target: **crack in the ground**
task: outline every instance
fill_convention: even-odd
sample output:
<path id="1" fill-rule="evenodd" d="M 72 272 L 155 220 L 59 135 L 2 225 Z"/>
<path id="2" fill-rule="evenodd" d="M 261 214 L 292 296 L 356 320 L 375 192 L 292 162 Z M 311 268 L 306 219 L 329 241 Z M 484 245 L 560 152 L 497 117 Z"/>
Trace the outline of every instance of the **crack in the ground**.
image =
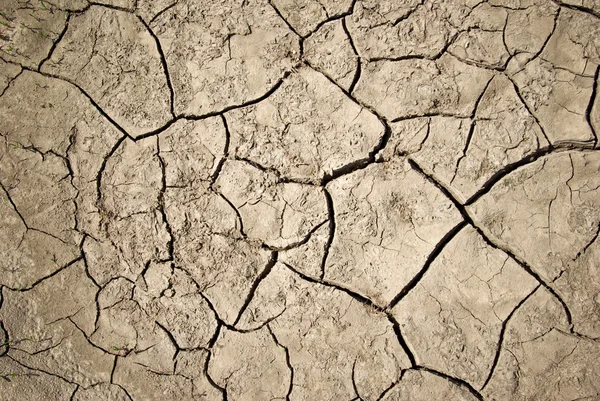
<path id="1" fill-rule="evenodd" d="M 541 286 L 539 283 L 533 290 L 516 305 L 504 320 L 502 324 L 497 343 L 497 347 L 491 367 L 489 372 L 483 384 L 479 390 L 482 391 L 486 388 L 492 377 L 498 364 L 503 345 L 505 332 L 508 325 L 512 317 L 519 309 Z"/>
<path id="2" fill-rule="evenodd" d="M 566 315 L 568 323 L 572 330 L 573 325 L 572 320 L 572 315 L 565 301 L 560 296 L 547 282 L 542 279 L 540 275 L 531 268 L 527 263 L 517 256 L 510 250 L 495 243 L 485 234 L 481 228 L 476 225 L 463 204 L 462 204 L 451 194 L 447 188 L 433 177 L 424 172 L 422 168 L 414 161 L 409 159 L 410 165 L 425 178 L 441 190 L 449 200 L 453 202 L 455 206 L 460 212 L 463 218 L 469 225 L 473 227 L 485 242 L 485 243 L 493 248 L 501 251 L 506 254 L 548 291 L 552 294 L 555 299 L 560 302 Z"/>
<path id="3" fill-rule="evenodd" d="M 172 117 L 175 117 L 174 104 L 174 98 L 175 94 L 171 79 L 169 72 L 168 66 L 164 52 L 161 43 L 159 39 L 151 28 L 141 17 L 136 15 L 137 18 L 142 24 L 153 39 L 160 57 L 161 64 L 169 91 L 170 97 L 170 113 Z"/>
<path id="4" fill-rule="evenodd" d="M 161 187 L 158 196 L 158 209 L 162 218 L 166 230 L 169 236 L 169 240 L 167 245 L 168 249 L 168 258 L 165 260 L 161 260 L 161 262 L 174 261 L 174 247 L 175 237 L 171 226 L 168 220 L 166 211 L 165 202 L 165 194 L 167 186 L 166 181 L 166 163 L 161 155 L 159 138 L 157 136 L 156 141 L 156 149 L 157 147 L 156 157 L 158 158 L 161 169 Z"/>
<path id="5" fill-rule="evenodd" d="M 588 14 L 597 18 L 600 18 L 600 12 L 590 8 L 573 4 L 568 4 L 558 0 L 552 0 L 553 2 L 561 7 L 563 7 Z"/>
<path id="6" fill-rule="evenodd" d="M 328 190 L 324 186 L 323 191 L 327 204 L 329 228 L 329 233 L 327 241 L 325 245 L 322 260 L 320 266 L 320 277 L 322 281 L 325 277 L 326 271 L 326 267 L 327 261 L 332 244 L 334 239 L 336 228 L 335 215 L 334 204 L 331 195 Z"/>
<path id="7" fill-rule="evenodd" d="M 203 369 L 203 373 L 207 379 L 211 386 L 220 392 L 223 398 L 223 400 L 221 401 L 226 401 L 228 400 L 227 393 L 227 389 L 218 385 L 214 379 L 210 376 L 209 372 L 209 368 L 210 360 L 212 356 L 212 352 L 211 350 L 207 350 L 208 352 Z"/>
<path id="8" fill-rule="evenodd" d="M 562 152 L 573 151 L 591 151 L 592 147 L 579 143 L 560 142 L 560 143 L 540 148 L 534 152 L 515 162 L 507 164 L 503 167 L 499 169 L 468 199 L 464 202 L 464 206 L 468 206 L 473 204 L 479 199 L 486 194 L 489 193 L 496 184 L 505 177 L 521 168 L 531 164 L 545 156 Z"/>
<path id="9" fill-rule="evenodd" d="M 268 261 L 266 265 L 260 274 L 256 277 L 246 298 L 243 305 L 240 310 L 237 317 L 234 322 L 233 326 L 237 325 L 249 305 L 253 299 L 256 292 L 261 282 L 267 277 L 274 267 L 278 260 L 278 251 L 272 251 Z"/>
<path id="10" fill-rule="evenodd" d="M 353 39 L 347 27 L 346 18 L 342 18 L 342 27 L 348 39 L 350 45 L 356 57 L 356 66 L 355 73 L 353 77 L 352 81 L 348 89 L 348 93 L 351 94 L 358 83 L 360 79 L 362 71 L 362 60 L 360 55 L 356 47 Z"/>
<path id="11" fill-rule="evenodd" d="M 390 310 L 394 308 L 409 292 L 415 288 L 429 269 L 431 265 L 443 250 L 454 238 L 461 230 L 469 224 L 466 220 L 463 220 L 444 235 L 437 243 L 432 251 L 428 256 L 422 268 L 402 289 L 390 302 L 386 309 Z"/>
<path id="12" fill-rule="evenodd" d="M 460 387 L 465 389 L 480 401 L 484 400 L 483 396 L 470 384 L 464 380 L 448 375 L 444 373 L 428 367 L 421 366 L 417 366 L 413 369 L 424 371 L 432 374 L 447 380 L 452 383 Z"/>
<path id="13" fill-rule="evenodd" d="M 49 51 L 47 56 L 38 64 L 37 71 L 39 72 L 41 69 L 44 63 L 48 61 L 52 56 L 56 48 L 63 38 L 66 33 L 68 29 L 71 17 L 71 12 L 67 11 L 67 16 L 63 30 L 60 33 L 58 37 L 53 43 Z"/>
<path id="14" fill-rule="evenodd" d="M 62 30 L 37 68 L 26 67 L 14 62 L 6 62 L 21 68 L 15 77 L 10 78 L 0 96 L 3 96 L 24 71 L 29 71 L 70 84 L 86 97 L 92 106 L 108 123 L 122 134 L 103 159 L 95 179 L 96 189 L 96 204 L 102 216 L 103 206 L 102 180 L 108 163 L 126 139 L 136 142 L 156 135 L 157 156 L 161 172 L 161 186 L 159 191 L 157 209 L 169 235 L 167 259 L 158 262 L 174 261 L 174 244 L 178 238 L 167 219 L 165 201 L 167 164 L 160 152 L 159 135 L 181 120 L 196 121 L 219 116 L 225 129 L 225 148 L 223 154 L 215 163 L 210 178 L 210 190 L 226 202 L 235 212 L 241 237 L 235 240 L 246 240 L 242 216 L 237 207 L 214 187 L 226 160 L 241 160 L 265 172 L 275 174 L 278 183 L 314 184 L 283 176 L 278 170 L 263 166 L 254 161 L 229 155 L 231 136 L 225 113 L 260 103 L 276 92 L 290 75 L 303 63 L 319 73 L 341 90 L 349 100 L 375 115 L 384 128 L 382 136 L 366 156 L 326 173 L 316 187 L 322 188 L 327 205 L 328 219 L 316 225 L 305 235 L 297 241 L 279 248 L 263 244 L 255 247 L 271 251 L 268 262 L 252 283 L 233 324 L 228 324 L 219 316 L 213 303 L 185 267 L 171 265 L 171 273 L 176 269 L 185 272 L 195 285 L 197 292 L 206 303 L 214 316 L 216 327 L 208 342 L 208 347 L 184 348 L 178 344 L 174 335 L 166 326 L 154 320 L 155 324 L 164 332 L 175 349 L 174 361 L 181 351 L 201 349 L 208 353 L 202 371 L 210 385 L 222 394 L 223 399 L 227 400 L 227 383 L 221 388 L 209 374 L 209 365 L 213 356 L 213 349 L 224 329 L 246 334 L 267 327 L 275 344 L 285 352 L 287 366 L 291 374 L 290 383 L 285 399 L 289 401 L 294 387 L 294 370 L 290 358 L 290 350 L 279 342 L 271 325 L 284 311 L 262 323 L 259 327 L 246 330 L 236 328 L 250 305 L 255 299 L 260 286 L 278 261 L 278 252 L 300 247 L 308 243 L 316 231 L 328 224 L 330 232 L 324 245 L 318 278 L 309 277 L 287 263 L 280 263 L 303 280 L 341 291 L 365 307 L 386 315 L 394 330 L 397 340 L 410 362 L 411 367 L 400 371 L 400 376 L 378 396 L 380 401 L 401 381 L 407 370 L 423 371 L 438 376 L 466 390 L 479 400 L 484 399 L 479 392 L 484 390 L 492 378 L 498 365 L 508 325 L 519 308 L 540 288 L 544 288 L 563 308 L 571 335 L 593 340 L 574 331 L 571 313 L 567 304 L 552 286 L 555 281 L 545 282 L 535 270 L 510 250 L 496 244 L 476 225 L 467 211 L 468 207 L 490 192 L 501 179 L 548 155 L 569 151 L 590 152 L 599 145 L 599 138 L 593 123 L 593 115 L 598 93 L 600 66 L 596 66 L 591 94 L 585 112 L 585 118 L 593 134 L 592 142 L 563 141 L 551 142 L 546 131 L 551 134 L 551 127 L 544 128 L 530 105 L 512 77 L 518 72 L 507 73 L 506 66 L 518 52 L 510 53 L 507 41 L 508 13 L 504 23 L 502 39 L 505 50 L 510 55 L 503 67 L 495 67 L 453 56 L 464 63 L 485 69 L 497 71 L 509 79 L 521 103 L 540 129 L 548 144 L 521 158 L 498 169 L 470 198 L 463 202 L 456 198 L 452 191 L 432 174 L 427 173 L 414 159 L 408 158 L 410 166 L 439 189 L 461 213 L 463 220 L 447 232 L 429 254 L 423 266 L 386 307 L 377 305 L 367 297 L 352 290 L 326 280 L 326 265 L 336 232 L 335 208 L 343 209 L 343 205 L 335 205 L 326 184 L 382 161 L 377 157 L 386 147 L 391 135 L 390 123 L 418 117 L 448 116 L 472 119 L 462 153 L 457 161 L 451 185 L 463 160 L 469 151 L 477 122 L 477 109 L 493 78 L 489 80 L 477 99 L 470 117 L 459 116 L 443 112 L 403 117 L 388 121 L 376 109 L 357 100 L 352 94 L 362 75 L 363 61 L 439 60 L 455 42 L 459 33 L 466 30 L 455 27 L 457 32 L 448 38 L 442 50 L 433 56 L 409 55 L 363 59 L 347 26 L 347 18 L 353 14 L 357 0 L 353 0 L 349 9 L 331 16 L 323 4 L 319 2 L 326 15 L 307 35 L 301 36 L 276 7 L 273 0 L 268 0 L 270 6 L 292 33 L 298 36 L 300 47 L 300 60 L 303 60 L 304 41 L 327 23 L 339 20 L 356 59 L 356 67 L 349 88 L 344 90 L 333 78 L 302 61 L 289 71 L 284 72 L 279 80 L 260 97 L 200 115 L 175 114 L 175 94 L 161 42 L 150 26 L 163 14 L 177 5 L 178 0 L 162 8 L 147 22 L 137 14 L 137 0 L 133 8 L 90 2 L 82 9 L 69 12 Z M 484 383 L 479 391 L 466 381 L 417 363 L 418 359 L 410 349 L 391 310 L 418 285 L 433 263 L 461 230 L 470 225 L 482 238 L 487 246 L 501 251 L 538 282 L 537 286 L 515 306 L 502 323 L 493 362 Z M 161 127 L 134 137 L 113 120 L 82 88 L 69 79 L 40 71 L 53 54 L 68 30 L 71 16 L 85 13 L 92 5 L 135 15 L 155 42 L 170 95 L 170 119 Z M 98 290 L 94 300 L 96 311 L 93 334 L 98 330 L 100 314 L 99 292 L 114 280 L 123 278 L 133 286 L 130 297 L 133 302 L 133 289 L 137 284 L 143 288 L 150 265 L 148 259 L 136 285 L 128 278 L 118 276 L 101 286 L 92 276 L 83 248 L 85 240 L 92 235 L 81 231 L 77 218 L 80 190 L 73 183 L 75 176 L 68 153 L 74 143 L 72 135 L 65 157 L 52 151 L 44 153 L 33 146 L 22 148 L 44 155 L 51 153 L 65 161 L 71 184 L 77 191 L 75 199 L 75 230 L 83 235 L 79 247 L 79 256 L 25 288 L 14 289 L 0 284 L 0 310 L 4 301 L 4 290 L 27 292 L 76 263 L 83 261 L 86 275 Z M 557 31 L 558 21 L 562 8 L 574 10 L 600 18 L 600 14 L 591 8 L 567 4 L 558 0 L 553 0 L 559 7 L 555 13 L 552 30 L 536 53 L 528 53 L 526 64 L 540 57 Z M 70 399 L 75 399 L 77 392 L 86 388 L 60 376 L 43 370 L 30 368 L 10 356 L 11 342 L 3 321 L 0 321 L 0 333 L 5 337 L 0 347 L 0 357 L 8 357 L 25 368 L 57 377 L 74 386 Z M 119 359 L 136 350 L 128 350 L 124 356 L 116 355 L 92 343 L 89 336 L 72 318 L 78 311 L 67 318 L 82 335 L 89 344 L 114 358 L 110 379 L 112 384 Z M 0 187 L 27 230 L 33 230 L 58 238 L 41 230 L 29 227 L 13 201 L 7 188 L 0 183 Z M 352 365 L 352 387 L 356 395 L 355 400 L 361 400 L 355 376 L 357 358 Z M 600 232 L 600 224 L 593 237 L 577 255 L 576 259 L 586 252 L 597 239 Z M 394 26 L 409 17 L 418 7 L 393 22 Z M 129 399 L 134 399 L 123 386 L 118 385 Z M 61 344 L 36 351 L 36 355 Z M 523 8 L 500 7 L 509 10 L 527 10 Z M 421 143 L 421 148 L 429 136 L 429 125 L 427 135 Z M 159 371 L 154 374 L 168 375 Z M 179 375 L 191 381 L 187 376 Z"/>
<path id="15" fill-rule="evenodd" d="M 473 137 L 477 122 L 476 116 L 478 108 L 488 89 L 494 77 L 492 76 L 489 80 L 477 99 L 470 117 L 471 121 L 469 129 L 463 150 L 461 155 L 457 160 L 453 175 L 450 181 L 450 185 L 453 183 L 459 170 L 461 162 L 467 157 L 467 153 Z"/>
<path id="16" fill-rule="evenodd" d="M 600 65 L 598 65 L 595 72 L 594 77 L 591 96 L 587 107 L 585 113 L 586 120 L 591 130 L 594 137 L 594 148 L 598 147 L 598 140 L 599 142 L 598 134 L 591 120 L 591 114 L 595 106 L 596 101 L 598 94 L 597 95 L 598 87 L 600 84 Z"/>
<path id="17" fill-rule="evenodd" d="M 285 397 L 286 401 L 290 401 L 290 397 L 293 390 L 294 384 L 294 368 L 291 363 L 290 354 L 289 349 L 280 342 L 270 326 L 267 324 L 266 326 L 272 338 L 276 345 L 284 350 L 286 359 L 286 363 L 288 368 L 290 372 L 290 383 Z"/>

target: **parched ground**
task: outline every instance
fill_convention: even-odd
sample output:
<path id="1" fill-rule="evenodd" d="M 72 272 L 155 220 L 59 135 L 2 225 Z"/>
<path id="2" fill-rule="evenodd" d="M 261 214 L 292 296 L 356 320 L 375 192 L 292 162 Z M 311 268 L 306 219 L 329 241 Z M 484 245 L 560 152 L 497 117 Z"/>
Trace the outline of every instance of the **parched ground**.
<path id="1" fill-rule="evenodd" d="M 600 400 L 600 88 L 600 2 L 594 0 L 79 0 L 0 0 L 0 340 L 0 401 L 172 401 L 201 401 Z"/>

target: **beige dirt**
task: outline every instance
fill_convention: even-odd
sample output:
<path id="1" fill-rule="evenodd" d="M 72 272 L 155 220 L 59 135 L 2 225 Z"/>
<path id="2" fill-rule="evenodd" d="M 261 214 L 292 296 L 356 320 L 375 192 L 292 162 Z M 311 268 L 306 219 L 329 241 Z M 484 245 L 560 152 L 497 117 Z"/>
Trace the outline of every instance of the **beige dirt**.
<path id="1" fill-rule="evenodd" d="M 0 0 L 0 401 L 432 401 L 436 400 L 495 401 L 600 400 L 600 2 L 591 0 Z"/>

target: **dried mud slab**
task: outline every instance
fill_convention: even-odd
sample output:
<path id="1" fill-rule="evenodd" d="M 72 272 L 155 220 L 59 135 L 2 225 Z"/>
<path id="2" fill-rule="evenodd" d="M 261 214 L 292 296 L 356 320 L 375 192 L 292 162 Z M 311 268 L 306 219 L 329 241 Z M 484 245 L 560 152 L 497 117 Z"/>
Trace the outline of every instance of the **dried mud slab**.
<path id="1" fill-rule="evenodd" d="M 225 197 L 236 209 L 239 213 L 245 232 L 249 239 L 263 242 L 270 247 L 283 248 L 302 241 L 311 231 L 327 219 L 327 208 L 323 190 L 317 187 L 294 183 L 279 183 L 276 176 L 260 170 L 245 162 L 239 161 L 226 161 L 215 184 L 215 189 Z"/>
<path id="2" fill-rule="evenodd" d="M 507 11 L 508 15 L 504 29 L 504 41 L 508 50 L 511 55 L 524 55 L 529 60 L 539 53 L 543 48 L 555 29 L 555 22 L 559 9 L 554 2 L 545 0 L 522 1 L 504 0 L 493 0 L 488 3 L 494 7 L 504 7 Z"/>
<path id="3" fill-rule="evenodd" d="M 29 1 L 7 0 L 2 3 L 0 18 L 0 56 L 4 60 L 35 69 L 45 60 L 54 44 L 61 36 L 69 19 L 69 13 L 65 11 L 60 11 L 51 3 Z"/>
<path id="4" fill-rule="evenodd" d="M 2 96 L 5 92 L 8 87 L 16 77 L 20 74 L 22 69 L 18 65 L 8 63 L 0 59 L 0 96 Z"/>
<path id="5" fill-rule="evenodd" d="M 254 282 L 267 265 L 272 253 L 260 247 L 260 241 L 244 239 L 244 223 L 231 201 L 213 189 L 211 183 L 214 171 L 219 165 L 221 145 L 226 141 L 224 126 L 219 118 L 204 122 L 194 123 L 195 127 L 185 124 L 168 131 L 160 137 L 161 157 L 165 164 L 165 181 L 167 185 L 164 196 L 164 210 L 173 238 L 177 239 L 173 244 L 173 259 L 176 265 L 184 269 L 192 278 L 214 307 L 219 317 L 230 324 L 234 323 L 243 307 Z M 228 183 L 228 187 L 240 196 L 244 195 L 239 188 Z M 224 170 L 218 179 L 227 181 Z M 256 209 L 248 215 L 256 220 Z M 178 160 L 193 160 L 193 163 L 179 163 Z M 264 178 L 261 171 L 257 170 L 259 178 Z M 242 162 L 226 162 L 236 164 Z"/>
<path id="6" fill-rule="evenodd" d="M 289 24 L 300 36 L 305 37 L 316 30 L 325 21 L 347 14 L 353 5 L 353 0 L 272 0 L 270 2 L 273 6 Z"/>
<path id="7" fill-rule="evenodd" d="M 411 167 L 405 159 L 371 166 L 340 178 L 326 185 L 332 197 L 335 214 L 335 232 L 325 266 L 325 278 L 361 294 L 384 308 L 412 279 L 423 266 L 437 243 L 450 231 L 462 221 L 459 211 L 453 205 L 437 188 Z"/>
<path id="8" fill-rule="evenodd" d="M 453 17 L 448 12 L 462 13 L 456 8 L 437 2 L 412 0 L 400 3 L 387 0 L 383 1 L 361 0 L 354 5 L 354 13 L 348 19 L 348 28 L 354 40 L 360 55 L 368 59 L 383 58 L 397 58 L 411 56 L 415 56 L 431 58 L 441 53 L 456 31 L 448 19 Z"/>
<path id="9" fill-rule="evenodd" d="M 468 226 L 460 231 L 444 248 L 414 289 L 403 298 L 392 311 L 397 320 L 409 346 L 417 356 L 417 363 L 466 381 L 476 388 L 482 387 L 492 366 L 503 323 L 522 300 L 539 284 L 505 253 L 489 246 L 472 227 Z"/>
<path id="10" fill-rule="evenodd" d="M 222 330 L 214 346 L 208 368 L 209 375 L 217 384 L 227 392 L 227 400 L 262 400 L 285 399 L 291 384 L 292 373 L 288 367 L 286 360 L 288 354 L 286 349 L 277 344 L 269 329 L 264 327 L 259 330 L 247 333 L 240 333 L 226 329 Z"/>
<path id="11" fill-rule="evenodd" d="M 165 187 L 193 187 L 200 181 L 208 182 L 213 178 L 221 164 L 222 160 L 225 155 L 228 142 L 224 124 L 222 119 L 218 117 L 214 117 L 197 121 L 179 120 L 172 125 L 159 136 L 160 156 L 164 164 L 165 174 Z"/>
<path id="12" fill-rule="evenodd" d="M 558 18 L 555 31 L 542 52 L 540 57 L 515 70 L 512 77 L 530 108 L 539 120 L 552 142 L 592 142 L 595 137 L 588 121 L 588 106 L 592 98 L 595 82 L 594 76 L 600 63 L 600 28 L 595 17 L 580 12 L 562 9 Z"/>
<path id="13" fill-rule="evenodd" d="M 29 287 L 39 280 L 53 273 L 78 256 L 80 236 L 75 230 L 75 202 L 76 190 L 68 180 L 69 170 L 64 159 L 52 153 L 46 155 L 24 148 L 17 142 L 9 142 L 5 136 L 0 146 L 3 152 L 0 158 L 0 208 L 2 215 L 2 265 L 2 284 L 15 288 L 20 287 Z"/>
<path id="14" fill-rule="evenodd" d="M 312 67 L 329 77 L 339 85 L 343 89 L 350 91 L 353 83 L 357 76 L 358 58 L 354 50 L 353 45 L 345 30 L 343 20 L 337 20 L 323 24 L 320 28 L 305 40 L 303 44 L 304 50 L 304 60 L 309 63 Z"/>
<path id="15" fill-rule="evenodd" d="M 259 284 L 252 300 L 240 320 L 239 327 L 244 329 L 261 327 L 267 323 L 275 341 L 285 349 L 289 366 L 293 369 L 292 386 L 287 398 L 291 400 L 307 400 L 312 399 L 331 400 L 360 398 L 366 400 L 376 400 L 399 376 L 401 370 L 409 366 L 409 361 L 396 337 L 393 326 L 386 315 L 371 308 L 343 292 L 331 287 L 305 281 L 283 265 L 278 263 L 264 280 Z M 375 370 L 380 373 L 373 376 Z"/>
<path id="16" fill-rule="evenodd" d="M 530 297 L 514 315 L 508 324 L 496 368 L 483 393 L 486 398 L 502 400 L 506 399 L 515 400 L 537 399 L 552 400 L 577 399 L 594 399 L 598 394 L 598 345 L 596 341 L 569 334 L 565 328 L 566 319 L 561 306 L 547 291 L 540 289 Z M 540 387 L 539 383 L 548 383 Z"/>
<path id="17" fill-rule="evenodd" d="M 169 362 L 168 366 L 148 366 L 147 358 L 138 361 L 130 357 L 119 359 L 114 374 L 114 382 L 126 389 L 134 400 L 160 401 L 166 399 L 179 399 L 187 401 L 219 400 L 223 399 L 218 389 L 214 388 L 203 372 L 208 352 L 203 350 L 183 351 L 175 355 L 164 355 Z"/>
<path id="18" fill-rule="evenodd" d="M 569 152 L 544 157 L 510 174 L 495 185 L 493 189 L 468 209 L 474 220 L 494 242 L 508 249 L 525 262 L 565 299 L 567 306 L 573 309 L 573 321 L 575 328 L 594 338 L 599 338 L 600 306 L 595 298 L 598 288 L 590 278 L 597 274 L 597 269 L 590 264 L 595 247 L 600 219 L 597 212 L 600 200 L 598 189 L 599 184 L 600 158 L 596 152 Z M 585 296 L 579 291 L 590 290 Z M 591 276 L 583 275 L 586 270 Z"/>
<path id="19" fill-rule="evenodd" d="M 7 0 L 0 10 L 0 398 L 35 400 L 311 400 L 591 400 L 599 397 L 600 286 L 599 282 L 600 186 L 600 8 L 589 0 L 405 0 L 207 0 Z"/>
<path id="20" fill-rule="evenodd" d="M 149 351 L 159 353 L 168 352 L 174 347 L 178 350 L 195 349 L 206 347 L 216 332 L 217 322 L 210 306 L 204 297 L 199 294 L 196 285 L 186 272 L 179 269 L 174 270 L 170 264 L 151 264 L 137 283 L 121 278 L 113 280 L 104 286 L 97 297 L 99 312 L 97 323 L 90 339 L 94 344 L 112 354 L 127 356 L 132 350 L 135 357 L 149 352 L 149 361 L 156 363 L 152 358 L 157 357 Z M 160 348 L 157 344 L 164 344 Z"/>
<path id="21" fill-rule="evenodd" d="M 332 230 L 330 219 L 329 224 L 325 223 L 317 228 L 308 238 L 305 244 L 300 244 L 296 247 L 280 251 L 278 255 L 278 261 L 292 266 L 297 271 L 313 279 L 320 279 L 322 272 L 322 263 L 326 254 L 326 250 L 328 246 L 328 242 L 331 237 Z"/>
<path id="22" fill-rule="evenodd" d="M 591 11 L 591 13 L 596 15 L 600 14 L 600 5 L 596 2 L 593 0 L 565 0 L 560 2 L 562 4 L 576 6 L 581 7 L 585 10 L 587 11 Z"/>
<path id="23" fill-rule="evenodd" d="M 135 14 L 141 18 L 148 24 L 152 23 L 160 14 L 164 12 L 178 3 L 178 0 L 137 0 Z"/>
<path id="24" fill-rule="evenodd" d="M 302 182 L 318 183 L 325 177 L 333 174 L 355 163 L 366 160 L 379 143 L 384 133 L 384 126 L 375 115 L 344 95 L 343 91 L 321 74 L 307 67 L 303 67 L 287 78 L 274 94 L 259 104 L 226 113 L 232 138 L 231 143 L 232 152 L 237 158 L 247 159 L 267 168 L 276 170 L 284 177 Z"/>
<path id="25" fill-rule="evenodd" d="M 396 156 L 408 156 L 422 168 L 446 186 L 462 203 L 470 199 L 499 172 L 537 152 L 549 145 L 541 128 L 522 102 L 509 79 L 498 74 L 490 82 L 478 102 L 472 118 L 461 118 L 442 116 L 412 118 L 391 124 L 392 133 L 387 146 L 379 155 L 386 161 Z"/>
<path id="26" fill-rule="evenodd" d="M 92 401 L 100 399 L 105 399 L 113 401 L 130 401 L 130 399 L 126 392 L 120 387 L 116 385 L 107 383 L 102 383 L 85 389 L 80 387 L 76 390 L 72 399 L 74 401 Z"/>
<path id="27" fill-rule="evenodd" d="M 55 375 L 85 387 L 110 380 L 110 372 L 113 362 L 113 358 L 88 342 L 87 336 L 93 332 L 96 315 L 95 296 L 98 290 L 94 283 L 87 277 L 83 261 L 75 263 L 28 291 L 3 291 L 3 306 L 0 312 L 0 318 L 8 335 L 9 343 L 8 355 L 25 366 Z M 33 314 L 37 319 L 23 319 Z M 71 288 L 74 283 L 78 284 L 76 288 Z"/>
<path id="28" fill-rule="evenodd" d="M 458 385 L 447 379 L 425 371 L 419 371 L 409 370 L 403 374 L 399 383 L 394 385 L 381 399 L 383 401 L 400 401 L 408 399 L 418 401 L 423 401 L 447 399 L 462 401 L 474 401 L 478 399 L 466 389 Z"/>
<path id="29" fill-rule="evenodd" d="M 57 79 L 48 78 L 25 70 L 11 85 L 0 99 L 0 111 L 3 116 L 0 126 L 2 134 L 1 181 L 7 192 L 2 194 L 4 198 L 3 209 L 6 214 L 3 223 L 11 229 L 1 231 L 9 236 L 2 243 L 6 247 L 3 251 L 7 271 L 5 284 L 17 289 L 19 285 L 26 287 L 57 270 L 79 255 L 80 230 L 92 233 L 95 226 L 91 214 L 96 208 L 97 191 L 95 179 L 104 159 L 121 135 L 74 86 Z M 23 113 L 36 118 L 22 118 Z"/>
<path id="30" fill-rule="evenodd" d="M 468 65 L 449 55 L 445 55 L 436 60 L 412 59 L 393 61 L 386 60 L 371 62 L 363 66 L 361 77 L 354 92 L 357 99 L 369 105 L 390 120 L 396 120 L 425 115 L 442 114 L 466 117 L 471 115 L 477 101 L 493 74 L 489 71 Z"/>
<path id="31" fill-rule="evenodd" d="M 128 11 L 133 11 L 136 7 L 136 0 L 101 0 L 94 3 L 106 5 L 116 8 Z"/>
<path id="32" fill-rule="evenodd" d="M 90 268 L 90 273 L 98 283 L 104 284 L 112 278 L 123 276 L 134 282 L 150 261 L 167 260 L 170 256 L 171 243 L 172 239 L 162 211 L 161 201 L 162 197 L 162 163 L 158 155 L 157 139 L 153 137 L 137 142 L 126 140 L 121 143 L 104 165 L 104 169 L 100 172 L 99 197 L 96 202 L 98 209 L 94 213 L 99 214 L 99 225 L 90 228 L 91 231 L 83 246 Z"/>
<path id="33" fill-rule="evenodd" d="M 206 115 L 259 99 L 268 93 L 296 63 L 300 54 L 299 39 L 286 25 L 266 0 L 240 3 L 232 0 L 213 0 L 200 2 L 181 1 L 161 14 L 151 25 L 162 45 L 175 93 L 175 114 Z"/>
<path id="34" fill-rule="evenodd" d="M 28 368 L 7 357 L 0 358 L 0 379 L 3 383 L 2 389 L 4 396 L 25 401 L 38 401 L 40 394 L 53 399 L 68 399 L 76 389 L 78 385 L 66 381 L 57 376 Z"/>
<path id="35" fill-rule="evenodd" d="M 54 74 L 79 86 L 115 121 L 132 136 L 136 137 L 159 128 L 172 118 L 170 110 L 171 95 L 157 44 L 153 36 L 139 19 L 129 13 L 99 6 L 92 6 L 84 13 L 73 16 L 69 22 L 69 28 L 48 61 L 42 68 L 42 72 Z"/>

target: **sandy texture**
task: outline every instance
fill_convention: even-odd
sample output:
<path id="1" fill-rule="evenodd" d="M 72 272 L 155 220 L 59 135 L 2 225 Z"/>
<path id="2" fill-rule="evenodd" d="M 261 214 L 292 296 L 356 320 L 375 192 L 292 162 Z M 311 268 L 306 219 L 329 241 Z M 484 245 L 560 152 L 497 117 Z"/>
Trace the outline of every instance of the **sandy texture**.
<path id="1" fill-rule="evenodd" d="M 55 401 L 368 401 L 435 400 L 496 401 L 600 400 L 600 5 L 594 0 L 342 0 L 6 0 L 0 3 L 0 400 Z"/>

